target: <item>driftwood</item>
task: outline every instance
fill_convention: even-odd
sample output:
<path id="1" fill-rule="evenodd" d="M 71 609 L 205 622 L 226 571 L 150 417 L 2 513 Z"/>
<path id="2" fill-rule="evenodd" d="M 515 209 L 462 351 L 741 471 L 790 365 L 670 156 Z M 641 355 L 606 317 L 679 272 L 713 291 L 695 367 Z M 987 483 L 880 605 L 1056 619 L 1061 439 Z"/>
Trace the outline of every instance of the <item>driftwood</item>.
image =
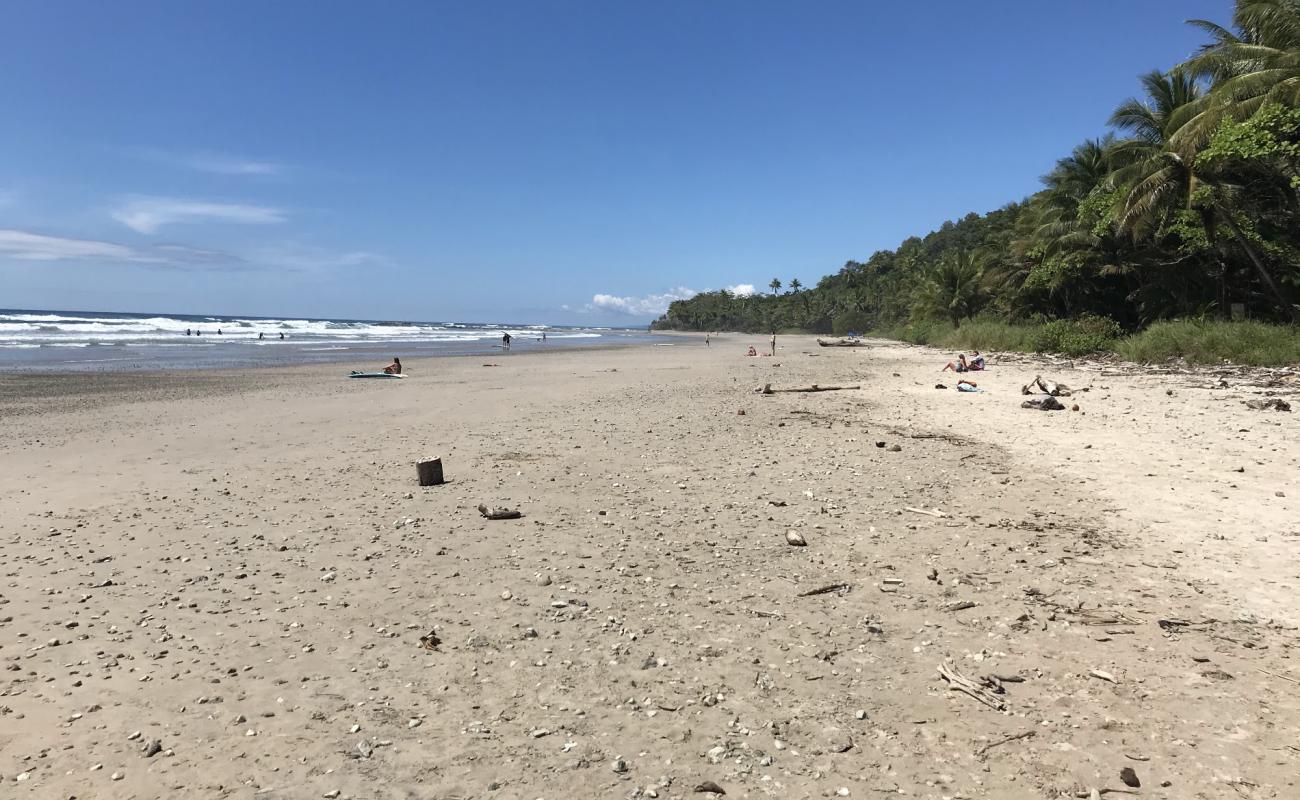
<path id="1" fill-rule="evenodd" d="M 940 518 L 944 518 L 950 516 L 942 511 L 934 510 L 928 510 L 912 507 L 905 507 L 905 510 L 911 512 Z"/>
<path id="2" fill-rule="evenodd" d="M 801 387 L 785 389 L 772 389 L 770 384 L 765 384 L 759 392 L 765 395 L 769 395 L 777 393 L 811 393 L 846 390 L 852 390 L 861 389 L 860 385 L 844 386 L 822 386 L 815 384 L 808 387 Z"/>
<path id="3" fill-rule="evenodd" d="M 830 340 L 818 338 L 817 342 L 820 347 L 863 347 L 867 346 L 865 342 L 857 339 L 830 339 Z"/>
<path id="4" fill-rule="evenodd" d="M 994 748 L 1011 742 L 1033 737 L 1038 732 L 1034 730 L 1030 730 L 1024 732 L 1009 736 L 999 740 L 989 743 L 975 750 L 976 757 L 982 756 L 990 750 Z"/>
<path id="5" fill-rule="evenodd" d="M 1067 386 L 1053 382 L 1049 380 L 1045 381 L 1041 376 L 1035 376 L 1034 380 L 1030 382 L 1022 387 L 1022 394 L 1026 395 L 1041 392 L 1054 397 L 1066 397 L 1071 395 L 1072 391 Z"/>
<path id="6" fill-rule="evenodd" d="M 477 509 L 483 517 L 493 520 L 519 519 L 522 515 L 520 511 L 516 510 L 492 507 L 480 504 Z"/>
<path id="7" fill-rule="evenodd" d="M 997 711 L 1005 711 L 1006 703 L 992 692 L 969 679 L 956 670 L 952 664 L 946 661 L 938 667 L 938 673 L 948 684 L 950 690 L 960 692 Z"/>
<path id="8" fill-rule="evenodd" d="M 845 592 L 851 589 L 851 584 L 847 583 L 836 583 L 814 589 L 798 594 L 797 597 L 807 597 L 825 594 L 835 592 Z"/>

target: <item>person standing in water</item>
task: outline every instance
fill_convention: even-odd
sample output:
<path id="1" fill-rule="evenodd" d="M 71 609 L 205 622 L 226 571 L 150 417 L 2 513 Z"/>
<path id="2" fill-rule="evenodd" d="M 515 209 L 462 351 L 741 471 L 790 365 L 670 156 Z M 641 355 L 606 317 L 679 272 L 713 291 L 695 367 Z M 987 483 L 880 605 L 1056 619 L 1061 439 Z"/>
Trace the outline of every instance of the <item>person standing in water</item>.
<path id="1" fill-rule="evenodd" d="M 504 333 L 502 338 L 503 344 L 503 349 L 509 349 L 511 344 L 512 337 L 508 332 Z"/>

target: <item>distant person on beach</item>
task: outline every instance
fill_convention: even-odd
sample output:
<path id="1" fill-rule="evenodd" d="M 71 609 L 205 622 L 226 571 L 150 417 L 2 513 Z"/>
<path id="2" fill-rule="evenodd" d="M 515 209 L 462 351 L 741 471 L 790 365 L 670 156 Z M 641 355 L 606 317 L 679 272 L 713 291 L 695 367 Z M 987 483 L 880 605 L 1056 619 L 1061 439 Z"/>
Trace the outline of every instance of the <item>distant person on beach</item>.
<path id="1" fill-rule="evenodd" d="M 547 332 L 543 330 L 541 339 L 543 342 L 547 341 Z"/>
<path id="2" fill-rule="evenodd" d="M 259 341 L 264 339 L 264 335 L 263 331 L 258 333 L 258 337 Z"/>
<path id="3" fill-rule="evenodd" d="M 707 333 L 706 334 L 706 347 L 711 347 L 711 335 Z"/>
<path id="4" fill-rule="evenodd" d="M 973 352 L 973 356 L 968 365 L 971 371 L 983 371 L 986 365 L 985 358 L 977 350 Z"/>
<path id="5" fill-rule="evenodd" d="M 775 356 L 777 347 L 776 340 L 776 335 L 774 331 L 771 336 L 770 342 L 771 350 L 771 356 Z"/>
<path id="6" fill-rule="evenodd" d="M 512 339 L 511 335 L 508 332 L 503 335 L 502 339 L 503 343 L 503 348 L 509 349 Z"/>
<path id="7" fill-rule="evenodd" d="M 755 347 L 751 345 L 748 349 L 746 356 L 749 357 L 756 357 L 758 354 Z"/>
<path id="8" fill-rule="evenodd" d="M 282 331 L 279 335 L 279 339 L 283 341 L 286 337 L 284 333 Z"/>
<path id="9" fill-rule="evenodd" d="M 185 332 L 186 337 L 191 335 L 191 329 L 189 328 L 187 328 Z"/>
<path id="10" fill-rule="evenodd" d="M 196 329 L 195 332 L 195 336 L 201 336 L 201 329 Z"/>
<path id="11" fill-rule="evenodd" d="M 387 374 L 402 374 L 402 366 L 399 357 L 394 357 L 393 363 L 387 366 L 382 371 Z"/>
<path id="12" fill-rule="evenodd" d="M 217 335 L 223 335 L 222 330 L 220 329 L 217 330 Z"/>

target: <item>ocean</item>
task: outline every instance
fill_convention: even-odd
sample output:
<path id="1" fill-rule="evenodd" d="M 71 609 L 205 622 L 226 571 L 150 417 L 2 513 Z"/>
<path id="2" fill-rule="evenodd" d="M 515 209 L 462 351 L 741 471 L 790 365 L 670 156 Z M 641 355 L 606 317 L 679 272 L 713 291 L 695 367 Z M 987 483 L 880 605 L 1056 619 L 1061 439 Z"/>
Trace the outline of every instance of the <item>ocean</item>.
<path id="1" fill-rule="evenodd" d="M 388 363 L 391 358 L 500 353 L 503 333 L 512 336 L 511 354 L 555 348 L 667 341 L 642 329 L 475 323 L 255 317 L 0 309 L 0 371 L 124 371 L 223 368 L 341 362 L 358 369 L 373 369 Z"/>

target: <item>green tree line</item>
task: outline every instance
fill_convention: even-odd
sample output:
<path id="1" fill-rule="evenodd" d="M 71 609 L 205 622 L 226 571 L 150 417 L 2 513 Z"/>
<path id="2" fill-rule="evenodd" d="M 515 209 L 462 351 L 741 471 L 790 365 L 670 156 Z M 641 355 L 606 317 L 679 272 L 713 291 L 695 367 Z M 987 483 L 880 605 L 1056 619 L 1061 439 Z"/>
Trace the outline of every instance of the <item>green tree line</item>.
<path id="1" fill-rule="evenodd" d="M 1238 0 L 1230 28 L 1202 20 L 1191 21 L 1208 39 L 1193 57 L 1169 70 L 1141 76 L 1142 94 L 1119 104 L 1109 120 L 1110 134 L 1080 143 L 1044 176 L 1040 192 L 984 215 L 972 214 L 861 261 L 852 260 L 810 289 L 774 277 L 767 292 L 741 297 L 721 290 L 674 302 L 653 327 L 660 329 L 760 331 L 790 329 L 837 333 L 883 329 L 934 319 L 956 327 L 977 315 L 1021 322 L 1102 318 L 1131 331 L 1164 319 L 1226 317 L 1238 308 L 1257 319 L 1295 323 L 1300 303 L 1300 0 Z"/>

